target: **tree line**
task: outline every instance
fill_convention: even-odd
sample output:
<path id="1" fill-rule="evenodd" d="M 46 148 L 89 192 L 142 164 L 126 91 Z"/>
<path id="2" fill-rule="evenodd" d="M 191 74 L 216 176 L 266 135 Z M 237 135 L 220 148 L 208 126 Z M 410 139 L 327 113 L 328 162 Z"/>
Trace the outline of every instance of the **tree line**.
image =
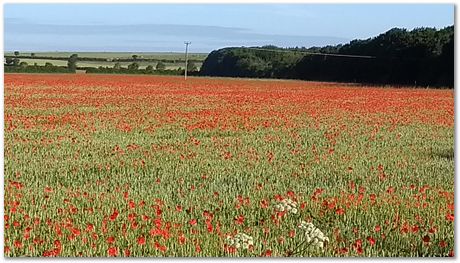
<path id="1" fill-rule="evenodd" d="M 40 66 L 36 63 L 30 65 L 26 62 L 20 62 L 19 50 L 14 52 L 15 57 L 4 57 L 4 72 L 7 73 L 75 73 L 77 68 L 76 64 L 78 59 L 78 55 L 76 54 L 71 55 L 68 59 L 67 67 L 63 66 L 56 66 L 49 62 L 46 62 L 44 66 Z"/>
<path id="2" fill-rule="evenodd" d="M 181 63 L 185 62 L 185 59 L 169 59 L 147 58 L 140 57 L 137 55 L 132 55 L 131 58 L 112 58 L 90 57 L 79 57 L 79 61 L 84 61 L 107 62 L 150 62 L 175 63 Z M 14 51 L 15 56 L 9 55 L 5 55 L 5 59 L 33 59 L 56 60 L 67 60 L 67 57 L 45 56 L 39 56 L 34 53 L 26 54 L 22 54 L 18 51 Z M 203 60 L 195 59 L 188 59 L 189 62 L 199 63 Z"/>
<path id="3" fill-rule="evenodd" d="M 275 46 L 223 48 L 210 53 L 201 67 L 200 75 L 211 76 L 270 78 L 280 78 L 377 84 L 388 84 L 443 87 L 454 87 L 454 25 L 439 30 L 432 28 L 419 28 L 409 31 L 405 29 L 395 28 L 375 37 L 362 40 L 354 40 L 344 45 L 304 48 L 306 47 L 280 48 Z"/>
<path id="4" fill-rule="evenodd" d="M 126 67 L 121 66 L 120 62 L 116 62 L 113 67 L 105 67 L 101 66 L 97 67 L 78 67 L 77 64 L 80 59 L 77 54 L 72 54 L 67 60 L 67 67 L 60 66 L 56 66 L 49 62 L 46 62 L 44 66 L 40 66 L 35 63 L 34 65 L 30 65 L 26 62 L 20 62 L 19 50 L 14 52 L 15 57 L 5 57 L 5 72 L 10 73 L 14 72 L 27 73 L 76 73 L 77 70 L 83 70 L 87 73 L 123 74 L 148 74 L 171 75 L 183 75 L 185 70 L 180 68 L 176 69 L 166 69 L 166 64 L 159 60 L 154 69 L 153 65 L 149 65 L 144 69 L 140 69 L 138 63 L 134 62 L 130 64 Z M 187 72 L 191 75 L 197 75 L 198 71 L 197 67 L 193 60 L 187 64 Z M 137 55 L 133 55 L 134 61 L 137 59 Z M 35 53 L 31 53 L 32 56 Z"/>
<path id="5" fill-rule="evenodd" d="M 185 70 L 181 68 L 173 69 L 166 69 L 166 65 L 160 61 L 156 65 L 154 69 L 153 65 L 149 65 L 144 69 L 140 69 L 138 63 L 134 62 L 130 64 L 126 67 L 122 67 L 119 62 L 115 63 L 113 67 L 105 67 L 101 66 L 97 67 L 83 67 L 79 69 L 84 69 L 88 73 L 92 73 L 115 74 L 146 74 L 169 75 L 183 75 Z M 188 74 L 197 75 L 198 71 L 196 65 L 192 62 L 187 64 Z"/>

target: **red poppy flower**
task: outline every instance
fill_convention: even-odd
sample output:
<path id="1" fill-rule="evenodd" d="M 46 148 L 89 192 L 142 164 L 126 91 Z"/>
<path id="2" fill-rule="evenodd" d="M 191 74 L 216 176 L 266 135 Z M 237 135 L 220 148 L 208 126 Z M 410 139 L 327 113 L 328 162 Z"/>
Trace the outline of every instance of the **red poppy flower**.
<path id="1" fill-rule="evenodd" d="M 369 197 L 371 201 L 375 201 L 376 197 L 376 194 L 370 194 Z"/>
<path id="2" fill-rule="evenodd" d="M 231 254 L 236 253 L 236 248 L 234 246 L 230 246 L 226 244 L 224 245 L 224 249 L 226 252 Z"/>
<path id="3" fill-rule="evenodd" d="M 158 241 L 154 241 L 156 242 L 154 244 L 156 249 L 162 251 L 160 252 L 165 252 L 167 250 L 166 246 L 162 245 L 160 245 Z"/>
<path id="4" fill-rule="evenodd" d="M 118 254 L 118 248 L 114 247 L 111 247 L 107 250 L 108 256 L 117 256 Z"/>
<path id="5" fill-rule="evenodd" d="M 85 229 L 89 232 L 92 232 L 94 229 L 94 225 L 92 224 L 87 224 L 87 228 Z"/>
<path id="6" fill-rule="evenodd" d="M 243 224 L 245 219 L 243 215 L 240 215 L 236 216 L 234 220 L 237 225 L 241 225 Z"/>
<path id="7" fill-rule="evenodd" d="M 79 236 L 81 234 L 80 230 L 76 228 L 72 228 L 71 232 L 76 236 Z"/>
<path id="8" fill-rule="evenodd" d="M 145 237 L 143 236 L 139 237 L 138 236 L 137 243 L 140 245 L 145 245 L 146 241 Z"/>
<path id="9" fill-rule="evenodd" d="M 267 208 L 268 206 L 269 205 L 267 200 L 264 199 L 260 201 L 260 204 L 261 208 Z"/>
<path id="10" fill-rule="evenodd" d="M 135 202 L 134 203 L 131 199 L 128 204 L 129 204 L 129 208 L 132 209 L 134 209 L 136 205 Z"/>
<path id="11" fill-rule="evenodd" d="M 61 240 L 55 240 L 54 242 L 54 246 L 57 248 L 61 248 L 62 246 L 61 242 L 59 241 Z"/>
<path id="12" fill-rule="evenodd" d="M 156 212 L 156 214 L 157 216 L 161 216 L 162 212 L 162 210 L 161 209 L 157 209 Z"/>
<path id="13" fill-rule="evenodd" d="M 118 210 L 116 209 L 113 210 L 115 211 L 111 214 L 110 219 L 112 221 L 116 220 L 119 214 Z"/>
<path id="14" fill-rule="evenodd" d="M 405 224 L 401 227 L 401 233 L 407 234 L 409 231 L 409 225 Z"/>
<path id="15" fill-rule="evenodd" d="M 213 225 L 209 223 L 208 225 L 207 223 L 207 231 L 210 233 L 214 232 L 213 231 Z"/>
<path id="16" fill-rule="evenodd" d="M 269 249 L 265 251 L 264 254 L 265 257 L 271 257 L 272 255 L 272 250 Z"/>
<path id="17" fill-rule="evenodd" d="M 306 202 L 302 202 L 300 205 L 300 209 L 304 209 L 306 206 L 307 205 Z"/>
<path id="18" fill-rule="evenodd" d="M 18 240 L 14 241 L 14 247 L 18 248 L 22 248 L 23 246 L 22 242 Z"/>
<path id="19" fill-rule="evenodd" d="M 362 247 L 362 240 L 360 239 L 358 239 L 356 240 L 354 245 L 356 246 L 354 247 Z"/>
<path id="20" fill-rule="evenodd" d="M 430 237 L 427 235 L 425 235 L 422 239 L 424 243 L 429 243 L 430 241 Z"/>
<path id="21" fill-rule="evenodd" d="M 135 213 L 131 213 L 129 214 L 128 215 L 128 220 L 132 222 L 133 221 L 135 220 L 137 216 L 136 215 Z"/>
<path id="22" fill-rule="evenodd" d="M 367 239 L 371 246 L 375 245 L 376 242 L 375 239 L 369 236 L 368 238 L 367 236 Z"/>
<path id="23" fill-rule="evenodd" d="M 111 237 L 108 237 L 106 241 L 107 241 L 108 244 L 113 244 L 115 242 L 115 238 L 113 236 L 109 236 Z"/>
<path id="24" fill-rule="evenodd" d="M 388 186 L 387 193 L 391 194 L 394 193 L 395 189 L 394 188 L 390 186 L 389 188 Z"/>
<path id="25" fill-rule="evenodd" d="M 281 195 L 277 194 L 275 196 L 275 200 L 279 202 L 283 200 L 284 199 Z"/>
<path id="26" fill-rule="evenodd" d="M 436 227 L 432 227 L 427 231 L 432 234 L 433 234 L 437 232 L 437 228 Z"/>
<path id="27" fill-rule="evenodd" d="M 185 244 L 186 240 L 186 236 L 185 238 L 184 234 L 182 234 L 178 236 L 179 244 L 181 244 L 181 245 Z"/>

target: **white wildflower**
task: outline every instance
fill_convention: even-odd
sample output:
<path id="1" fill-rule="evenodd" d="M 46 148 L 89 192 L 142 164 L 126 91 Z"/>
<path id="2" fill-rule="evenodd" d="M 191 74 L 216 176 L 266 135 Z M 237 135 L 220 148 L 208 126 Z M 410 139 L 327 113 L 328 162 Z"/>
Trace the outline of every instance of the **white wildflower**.
<path id="1" fill-rule="evenodd" d="M 282 201 L 274 206 L 275 210 L 279 212 L 282 212 L 287 211 L 285 212 L 295 214 L 298 212 L 297 207 L 297 203 L 290 199 L 283 199 Z"/>
<path id="2" fill-rule="evenodd" d="M 227 244 L 231 246 L 233 246 L 235 244 L 235 240 L 230 236 L 227 236 L 226 239 Z"/>
<path id="3" fill-rule="evenodd" d="M 231 246 L 232 246 L 238 249 L 242 247 L 243 249 L 247 249 L 254 244 L 253 239 L 252 237 L 246 234 L 242 233 L 239 233 L 234 236 L 235 237 L 227 236 L 226 240 L 228 245 Z"/>
<path id="4" fill-rule="evenodd" d="M 324 245 L 325 242 L 329 242 L 329 238 L 325 236 L 323 232 L 312 224 L 313 223 L 308 223 L 304 221 L 300 221 L 302 222 L 298 225 L 298 228 L 302 229 L 304 232 L 305 238 L 307 243 L 311 244 L 316 247 L 323 249 Z"/>

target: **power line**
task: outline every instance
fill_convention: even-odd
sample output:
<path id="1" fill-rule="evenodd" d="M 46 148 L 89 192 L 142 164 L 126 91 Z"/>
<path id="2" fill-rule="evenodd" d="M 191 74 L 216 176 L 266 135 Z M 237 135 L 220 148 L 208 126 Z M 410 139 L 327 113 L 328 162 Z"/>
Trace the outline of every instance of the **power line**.
<path id="1" fill-rule="evenodd" d="M 322 53 L 305 51 L 293 50 L 285 50 L 269 49 L 259 48 L 245 47 L 241 47 L 243 48 L 257 50 L 265 51 L 278 52 L 297 52 L 311 55 L 330 56 L 341 57 L 360 58 L 369 59 L 373 59 L 377 58 L 375 56 L 355 55 L 336 54 L 330 53 Z"/>

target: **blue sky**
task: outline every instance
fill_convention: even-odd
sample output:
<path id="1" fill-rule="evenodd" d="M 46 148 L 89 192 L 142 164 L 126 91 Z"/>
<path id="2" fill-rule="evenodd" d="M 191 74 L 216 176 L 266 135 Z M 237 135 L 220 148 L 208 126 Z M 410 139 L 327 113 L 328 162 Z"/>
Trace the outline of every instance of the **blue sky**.
<path id="1" fill-rule="evenodd" d="M 5 4 L 4 9 L 4 46 L 6 51 L 18 50 L 25 51 L 184 51 L 184 40 L 191 40 L 190 52 L 207 52 L 227 46 L 251 46 L 273 44 L 280 46 L 321 46 L 331 44 L 346 43 L 353 39 L 373 37 L 394 27 L 412 29 L 416 27 L 433 27 L 440 28 L 454 24 L 454 4 L 448 4 Z"/>

